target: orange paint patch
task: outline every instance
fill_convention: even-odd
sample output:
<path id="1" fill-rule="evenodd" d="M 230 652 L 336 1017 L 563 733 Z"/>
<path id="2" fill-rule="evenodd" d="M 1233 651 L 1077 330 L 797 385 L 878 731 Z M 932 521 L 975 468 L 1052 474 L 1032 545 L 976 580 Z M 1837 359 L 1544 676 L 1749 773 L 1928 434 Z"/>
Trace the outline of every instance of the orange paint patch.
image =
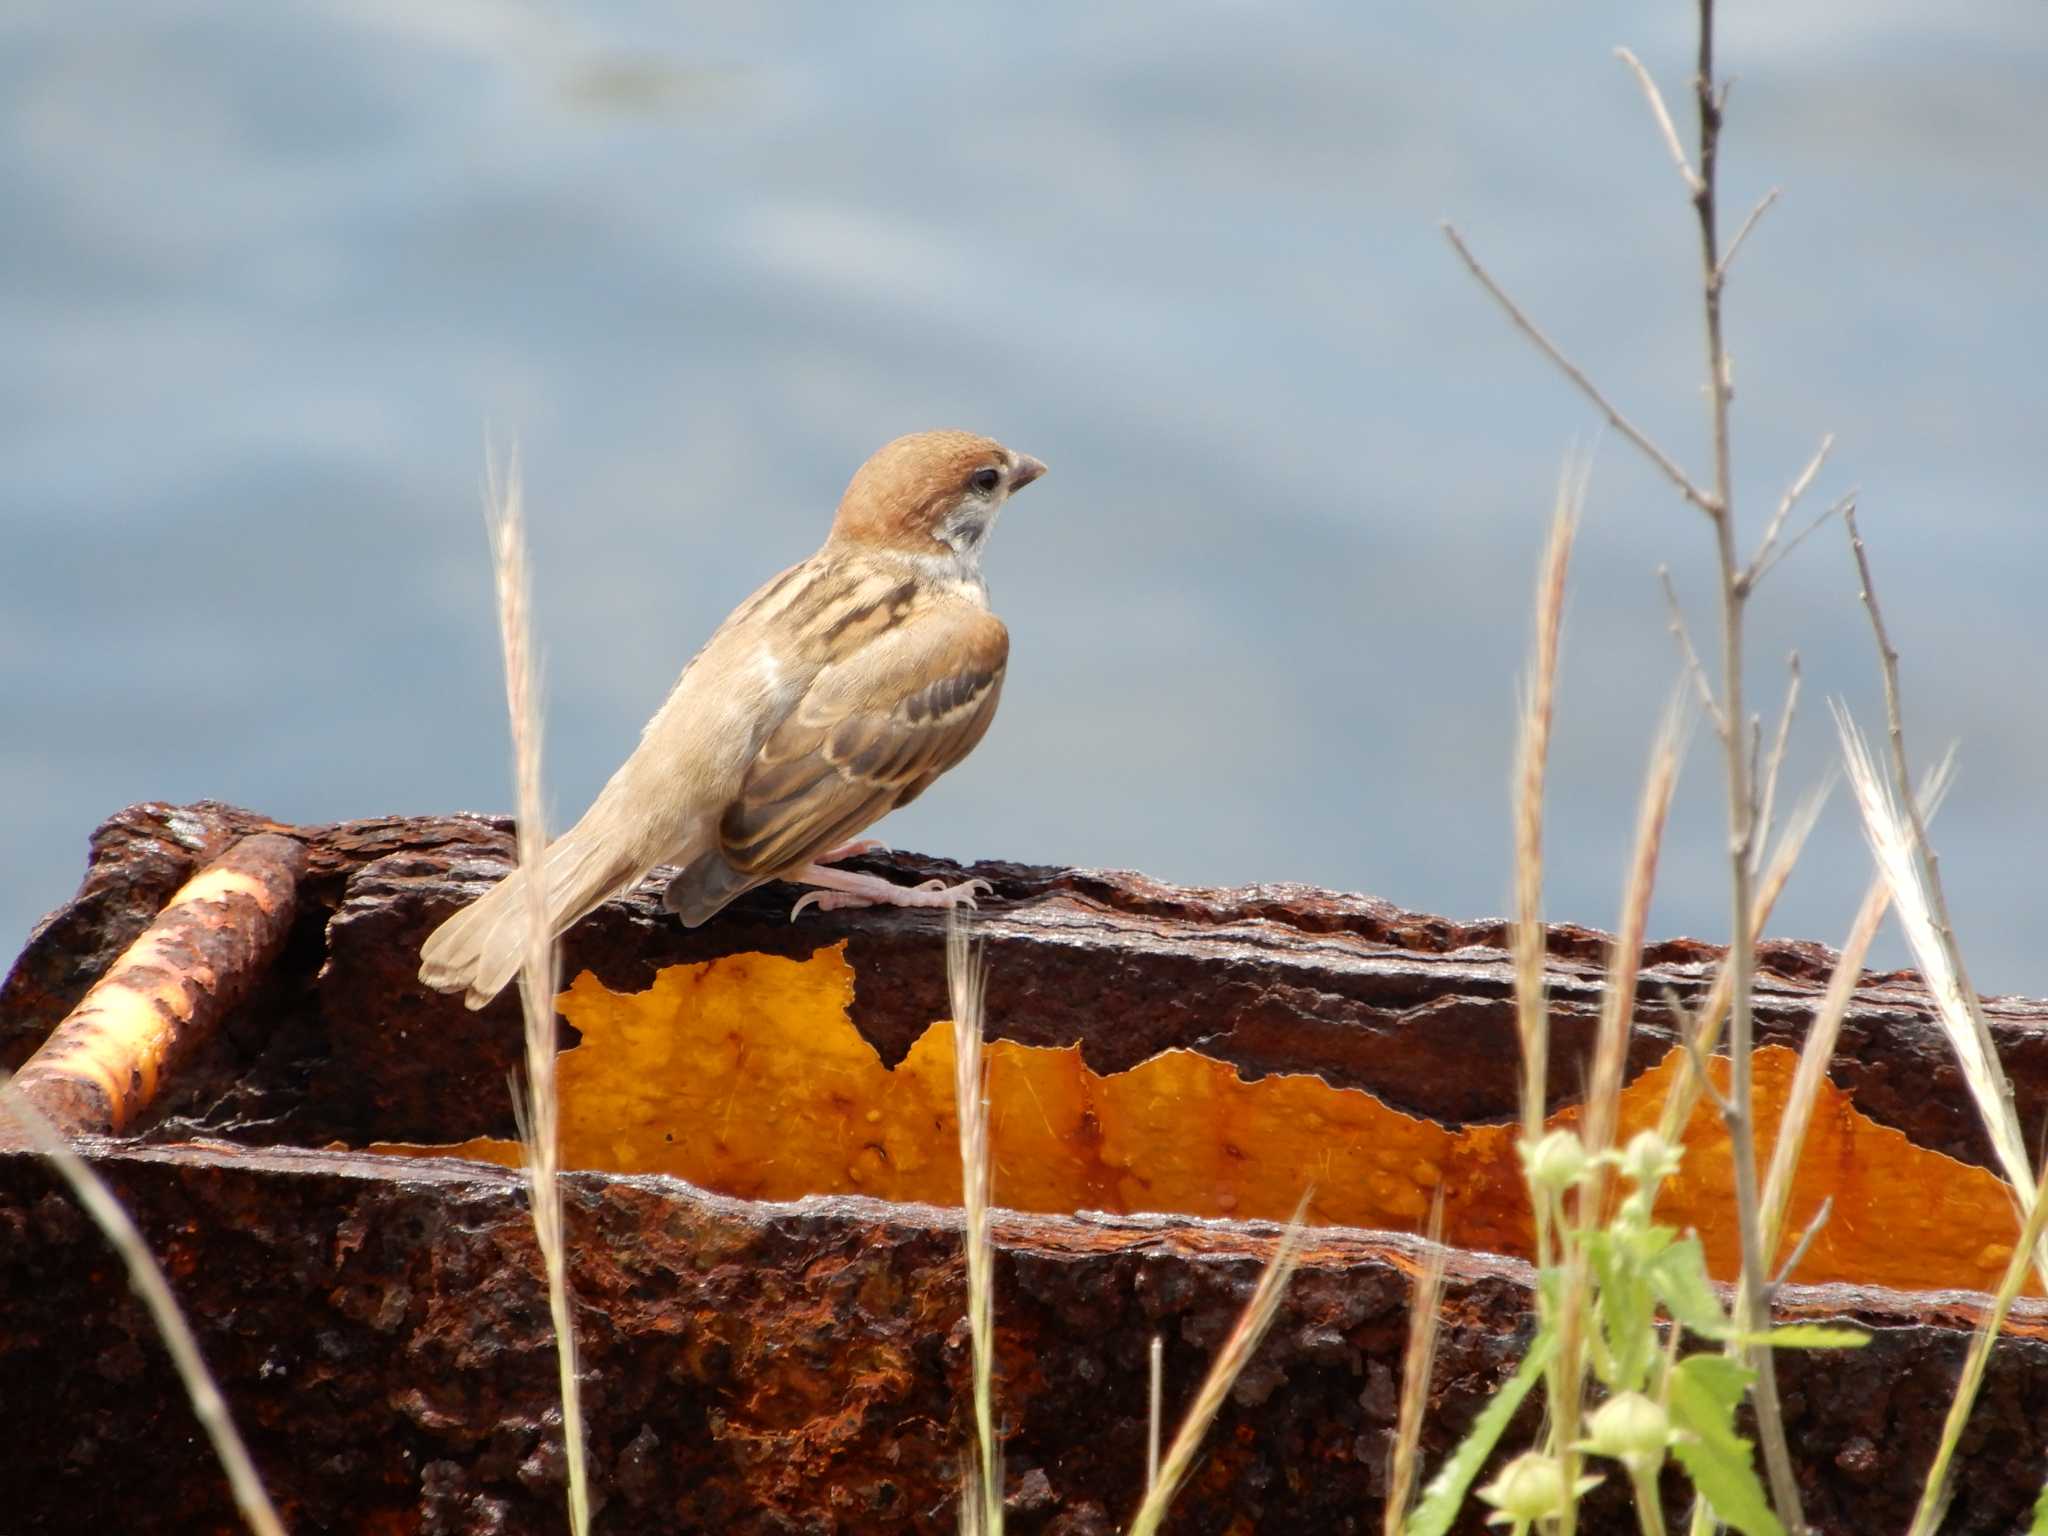
<path id="1" fill-rule="evenodd" d="M 960 1199 L 951 1025 L 936 1022 L 891 1071 L 848 1021 L 854 976 L 838 946 L 797 962 L 752 953 L 662 971 L 647 992 L 615 995 L 584 973 L 559 1000 L 584 1040 L 559 1058 L 563 1166 L 628 1173 L 666 1172 L 720 1193 L 772 1201 L 833 1192 L 956 1205 Z M 1076 1047 L 1050 1049 L 994 1040 L 988 1047 L 995 1200 L 1014 1209 L 1053 1212 L 1092 1209 L 1284 1220 L 1311 1181 L 1313 1222 L 1417 1232 L 1439 1185 L 1445 1193 L 1445 1238 L 1463 1248 L 1526 1255 L 1530 1224 L 1511 1126 L 1446 1127 L 1306 1075 L 1244 1081 L 1232 1065 L 1185 1050 L 1168 1051 L 1120 1074 L 1095 1074 Z M 2009 1191 L 1993 1174 L 1920 1147 L 1856 1111 L 1846 1095 L 1824 1083 L 1787 1219 L 1795 1237 L 1826 1196 L 1834 1212 L 1797 1272 L 1802 1281 L 1844 1280 L 1914 1289 L 1995 1287 L 2017 1231 Z M 1699 1232 L 1716 1275 L 1730 1277 L 1736 1268 L 1731 1162 L 1718 1116 L 1704 1104 L 1688 1126 L 1686 1159 L 1660 1201 L 1660 1219 Z M 1756 1110 L 1768 1148 L 1797 1062 L 1792 1051 L 1771 1047 L 1756 1053 Z M 1676 1052 L 1623 1091 L 1620 1138 L 1654 1125 L 1681 1057 Z M 517 1166 L 517 1143 L 484 1139 L 446 1148 L 379 1144 L 377 1152 L 474 1157 Z"/>

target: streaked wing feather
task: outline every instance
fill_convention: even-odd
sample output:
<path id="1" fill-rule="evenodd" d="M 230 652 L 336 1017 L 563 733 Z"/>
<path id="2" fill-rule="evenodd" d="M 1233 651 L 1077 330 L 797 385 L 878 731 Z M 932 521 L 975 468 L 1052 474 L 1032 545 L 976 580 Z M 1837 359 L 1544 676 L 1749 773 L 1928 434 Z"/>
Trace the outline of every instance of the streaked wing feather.
<path id="1" fill-rule="evenodd" d="M 1007 635 L 1000 623 L 981 609 L 963 609 L 957 614 L 923 619 L 930 633 L 879 671 L 869 656 L 824 671 L 811 691 L 763 744 L 736 797 L 720 822 L 724 860 L 736 870 L 762 878 L 796 866 L 857 833 L 959 762 L 985 734 L 998 702 L 1007 656 Z"/>

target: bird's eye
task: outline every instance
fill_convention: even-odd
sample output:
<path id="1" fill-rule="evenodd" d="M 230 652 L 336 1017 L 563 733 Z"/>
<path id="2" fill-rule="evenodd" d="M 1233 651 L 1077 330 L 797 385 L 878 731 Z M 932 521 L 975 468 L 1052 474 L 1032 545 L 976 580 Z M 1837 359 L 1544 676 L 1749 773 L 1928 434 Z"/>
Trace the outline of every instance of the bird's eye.
<path id="1" fill-rule="evenodd" d="M 1001 477 L 999 471 L 994 468 L 982 468 L 971 477 L 970 483 L 974 490 L 983 494 L 991 493 L 999 484 Z"/>

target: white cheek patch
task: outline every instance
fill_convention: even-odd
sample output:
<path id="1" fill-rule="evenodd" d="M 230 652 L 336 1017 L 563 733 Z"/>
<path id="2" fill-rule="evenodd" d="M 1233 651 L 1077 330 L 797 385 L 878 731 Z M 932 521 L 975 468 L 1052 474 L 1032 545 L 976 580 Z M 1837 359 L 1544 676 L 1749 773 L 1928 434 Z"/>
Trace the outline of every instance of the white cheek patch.
<path id="1" fill-rule="evenodd" d="M 977 555 L 994 527 L 999 509 L 995 505 L 979 506 L 964 505 L 950 515 L 943 526 L 941 536 L 944 542 L 963 558 L 972 558 Z"/>

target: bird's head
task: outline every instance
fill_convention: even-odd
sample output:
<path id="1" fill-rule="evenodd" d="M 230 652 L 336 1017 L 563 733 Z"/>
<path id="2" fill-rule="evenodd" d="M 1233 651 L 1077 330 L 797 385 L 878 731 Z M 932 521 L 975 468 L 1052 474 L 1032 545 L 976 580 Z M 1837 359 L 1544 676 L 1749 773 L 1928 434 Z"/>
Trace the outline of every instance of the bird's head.
<path id="1" fill-rule="evenodd" d="M 883 446 L 856 472 L 841 500 L 831 533 L 831 540 L 955 561 L 971 572 L 1007 498 L 1046 472 L 1040 460 L 1013 452 L 991 439 L 962 431 L 940 430 L 903 436 Z"/>

